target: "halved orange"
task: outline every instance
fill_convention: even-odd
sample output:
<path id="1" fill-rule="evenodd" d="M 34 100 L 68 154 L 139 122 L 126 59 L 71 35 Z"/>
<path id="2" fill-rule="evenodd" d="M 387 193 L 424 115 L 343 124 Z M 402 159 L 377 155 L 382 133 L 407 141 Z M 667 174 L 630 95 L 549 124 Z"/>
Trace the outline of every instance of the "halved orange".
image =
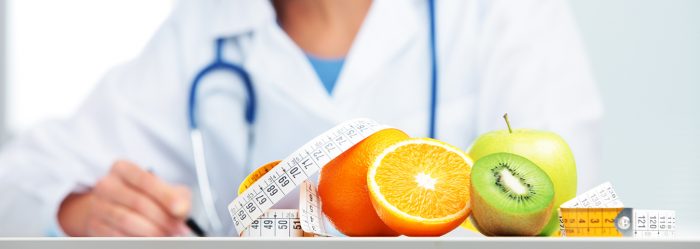
<path id="1" fill-rule="evenodd" d="M 410 236 L 440 236 L 452 230 L 461 224 L 470 213 L 470 197 L 469 193 L 471 168 L 473 164 L 472 160 L 462 150 L 437 140 L 426 138 L 415 138 L 399 142 L 387 148 L 375 159 L 368 172 L 367 179 L 371 200 L 380 219 L 393 230 L 402 234 Z"/>

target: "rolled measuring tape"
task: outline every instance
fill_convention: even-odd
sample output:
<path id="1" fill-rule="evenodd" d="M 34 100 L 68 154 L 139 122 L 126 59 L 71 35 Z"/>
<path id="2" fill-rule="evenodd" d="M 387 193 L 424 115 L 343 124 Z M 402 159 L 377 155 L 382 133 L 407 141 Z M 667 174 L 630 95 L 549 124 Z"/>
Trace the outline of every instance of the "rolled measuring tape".
<path id="1" fill-rule="evenodd" d="M 327 236 L 324 225 L 320 202 L 314 185 L 308 179 L 317 172 L 329 162 L 353 146 L 376 132 L 390 127 L 379 124 L 375 121 L 368 119 L 356 119 L 344 122 L 314 138 L 310 141 L 280 162 L 272 162 L 259 168 L 246 178 L 239 188 L 239 195 L 227 206 L 238 234 L 242 236 L 285 236 L 294 237 L 298 235 L 312 234 L 316 236 Z M 300 186 L 300 210 L 288 209 L 270 209 L 285 196 Z M 275 222 L 274 217 L 287 217 L 288 221 L 283 221 L 281 226 L 272 226 Z M 283 226 L 294 223 L 298 219 L 302 232 L 299 232 L 296 226 Z M 260 229 L 275 230 L 264 232 Z M 261 228 L 260 224 L 269 225 Z M 280 233 L 275 232 L 279 227 Z"/>
<path id="2" fill-rule="evenodd" d="M 560 227 L 562 236 L 571 237 L 637 237 L 660 238 L 669 238 L 675 236 L 676 222 L 675 210 L 653 210 L 626 208 L 610 183 L 606 182 L 592 189 L 561 205 L 559 209 L 559 215 Z"/>
<path id="3" fill-rule="evenodd" d="M 318 196 L 315 186 L 311 182 L 307 180 L 301 186 L 299 202 L 299 209 L 269 209 L 261 216 L 252 222 L 251 225 L 240 234 L 241 237 L 317 237 L 319 236 L 326 237 L 330 235 L 326 233 L 324 221 Z M 253 184 L 281 162 L 280 160 L 271 162 L 260 167 L 246 177 L 239 187 L 238 194 L 240 195 Z"/>

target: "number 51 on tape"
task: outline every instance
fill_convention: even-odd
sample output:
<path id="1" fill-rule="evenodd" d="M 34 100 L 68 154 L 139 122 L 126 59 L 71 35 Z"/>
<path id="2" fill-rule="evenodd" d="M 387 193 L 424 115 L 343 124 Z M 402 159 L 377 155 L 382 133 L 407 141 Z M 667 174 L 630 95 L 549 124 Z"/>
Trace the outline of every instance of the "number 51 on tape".
<path id="1" fill-rule="evenodd" d="M 256 220 L 269 210 L 286 195 L 306 181 L 310 177 L 317 172 L 329 162 L 354 145 L 378 131 L 388 127 L 369 119 L 355 119 L 343 123 L 327 131 L 313 139 L 287 157 L 253 183 L 242 193 L 227 206 L 236 229 L 240 234 Z M 315 207 L 308 207 L 320 213 L 320 204 Z M 304 214 L 301 209 L 299 214 L 304 226 Z M 307 220 L 310 227 L 314 224 L 309 216 Z M 313 198 L 315 202 L 317 198 Z"/>
<path id="2" fill-rule="evenodd" d="M 300 193 L 299 204 L 299 209 L 271 209 L 251 223 L 252 224 L 239 235 L 242 237 L 315 237 L 319 236 L 324 237 L 330 236 L 326 231 L 319 201 L 315 186 L 309 181 L 305 181 L 302 185 Z"/>

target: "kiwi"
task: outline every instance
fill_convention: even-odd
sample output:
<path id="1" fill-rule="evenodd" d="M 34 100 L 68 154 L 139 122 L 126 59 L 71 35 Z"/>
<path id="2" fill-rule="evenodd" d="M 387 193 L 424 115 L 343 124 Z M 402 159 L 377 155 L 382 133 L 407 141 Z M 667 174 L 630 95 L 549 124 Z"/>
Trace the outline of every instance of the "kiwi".
<path id="1" fill-rule="evenodd" d="M 529 160 L 521 156 L 509 153 L 494 153 L 479 159 L 472 168 L 470 193 L 472 200 L 472 220 L 476 228 L 486 236 L 533 236 L 539 234 L 548 222 L 553 208 L 554 196 L 554 186 L 548 175 L 535 164 Z"/>

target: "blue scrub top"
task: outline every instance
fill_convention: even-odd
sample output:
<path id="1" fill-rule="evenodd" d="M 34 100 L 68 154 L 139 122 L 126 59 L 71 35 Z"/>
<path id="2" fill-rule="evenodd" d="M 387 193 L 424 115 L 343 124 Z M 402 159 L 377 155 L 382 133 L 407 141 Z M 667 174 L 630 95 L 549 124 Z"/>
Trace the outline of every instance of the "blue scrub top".
<path id="1" fill-rule="evenodd" d="M 331 94 L 337 82 L 337 80 L 344 64 L 346 58 L 320 58 L 306 53 L 306 55 L 312 66 L 328 93 Z"/>

